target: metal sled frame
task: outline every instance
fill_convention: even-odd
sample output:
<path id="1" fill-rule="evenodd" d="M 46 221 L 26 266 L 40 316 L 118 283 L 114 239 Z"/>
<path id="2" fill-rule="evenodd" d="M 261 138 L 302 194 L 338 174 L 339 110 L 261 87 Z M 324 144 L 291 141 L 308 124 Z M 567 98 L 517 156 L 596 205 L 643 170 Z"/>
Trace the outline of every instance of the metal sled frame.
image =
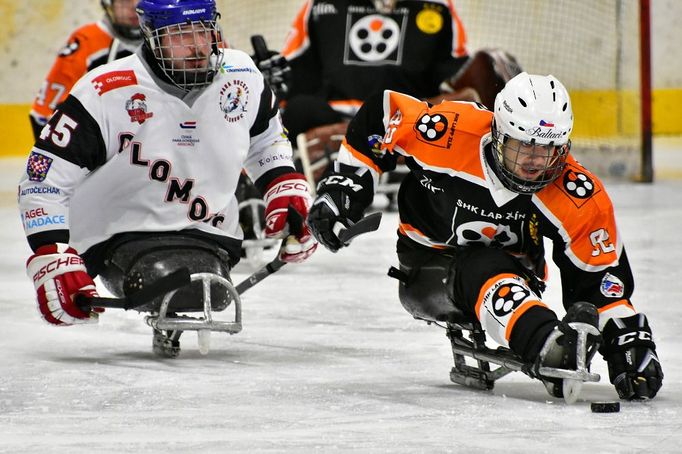
<path id="1" fill-rule="evenodd" d="M 251 217 L 253 220 L 253 231 L 256 236 L 256 239 L 246 239 L 242 240 L 242 247 L 246 254 L 246 259 L 253 262 L 257 262 L 262 260 L 263 250 L 272 247 L 279 245 L 281 240 L 274 238 L 266 238 L 264 231 L 265 226 L 261 225 L 258 209 L 260 207 L 265 208 L 265 202 L 261 199 L 253 198 L 240 202 L 238 207 L 240 211 L 245 208 L 251 209 Z"/>
<path id="2" fill-rule="evenodd" d="M 197 331 L 211 331 L 226 332 L 230 334 L 236 334 L 242 330 L 241 300 L 233 284 L 221 276 L 211 273 L 195 273 L 190 276 L 192 282 L 202 280 L 203 294 L 203 317 L 195 317 L 184 315 L 167 317 L 168 309 L 172 297 L 177 290 L 170 291 L 164 296 L 158 314 L 146 316 L 145 320 L 149 326 L 157 330 L 182 331 L 192 330 Z M 235 313 L 233 321 L 218 321 L 213 319 L 213 311 L 211 305 L 211 283 L 216 283 L 224 287 L 231 299 Z"/>
<path id="3" fill-rule="evenodd" d="M 533 370 L 533 365 L 524 362 L 508 348 L 500 347 L 492 349 L 485 345 L 486 338 L 485 332 L 478 323 L 447 323 L 446 334 L 451 342 L 455 366 L 451 369 L 450 378 L 452 382 L 477 389 L 492 390 L 496 381 L 512 372 L 522 372 L 532 378 L 548 377 L 557 378 L 564 380 L 564 398 L 569 403 L 575 402 L 583 382 L 597 382 L 601 379 L 599 374 L 589 372 L 587 356 L 587 336 L 597 334 L 593 326 L 582 323 L 569 323 L 578 332 L 577 349 L 577 370 L 572 370 L 544 367 L 538 367 L 537 375 Z M 466 364 L 466 357 L 476 360 L 476 366 Z M 559 337 L 562 333 L 555 329 L 550 336 Z M 469 339 L 464 338 L 464 331 L 468 331 Z M 499 366 L 495 369 L 491 368 L 491 364 Z M 547 347 L 551 342 L 546 342 Z"/>

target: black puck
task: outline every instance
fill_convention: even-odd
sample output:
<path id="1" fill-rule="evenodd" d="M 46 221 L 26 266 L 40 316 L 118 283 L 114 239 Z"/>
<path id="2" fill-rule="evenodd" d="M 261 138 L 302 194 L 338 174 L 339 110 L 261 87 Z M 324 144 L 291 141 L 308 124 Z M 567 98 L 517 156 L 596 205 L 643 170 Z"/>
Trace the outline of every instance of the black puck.
<path id="1" fill-rule="evenodd" d="M 608 402 L 591 402 L 591 411 L 595 413 L 611 413 L 620 411 L 620 402 L 616 401 L 612 401 Z"/>

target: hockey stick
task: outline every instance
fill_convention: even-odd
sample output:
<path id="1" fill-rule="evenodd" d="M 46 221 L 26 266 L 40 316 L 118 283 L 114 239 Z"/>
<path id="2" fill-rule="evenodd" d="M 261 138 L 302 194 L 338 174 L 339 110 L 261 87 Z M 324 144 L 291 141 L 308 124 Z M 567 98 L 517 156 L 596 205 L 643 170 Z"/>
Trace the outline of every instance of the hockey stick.
<path id="1" fill-rule="evenodd" d="M 355 237 L 362 234 L 377 230 L 381 221 L 382 213 L 376 212 L 363 217 L 360 221 L 347 228 L 334 228 L 335 233 L 341 242 L 346 245 Z M 257 271 L 236 286 L 237 293 L 241 294 L 281 268 L 287 263 L 280 260 L 279 256 Z M 341 225 L 336 223 L 335 227 Z"/>
<path id="2" fill-rule="evenodd" d="M 157 297 L 164 295 L 169 292 L 190 284 L 191 280 L 189 270 L 183 267 L 157 280 L 148 286 L 130 295 L 123 298 L 95 297 L 88 297 L 84 295 L 78 295 L 76 298 L 76 305 L 81 309 L 86 311 L 93 307 L 115 308 L 127 310 L 134 309 L 147 303 Z"/>
<path id="3" fill-rule="evenodd" d="M 375 212 L 364 217 L 355 224 L 347 228 L 339 227 L 338 223 L 333 227 L 334 232 L 342 243 L 346 246 L 349 244 L 352 239 L 361 234 L 375 231 L 379 228 L 382 216 L 381 212 Z"/>
<path id="4" fill-rule="evenodd" d="M 264 278 L 278 270 L 287 263 L 281 260 L 278 253 L 277 257 L 262 268 L 257 271 L 235 287 L 238 294 L 239 294 L 251 287 Z M 303 216 L 291 205 L 288 205 L 288 214 L 287 214 L 289 233 L 296 235 L 300 235 L 303 229 L 305 220 Z M 288 235 L 281 241 L 280 251 L 286 246 Z"/>
<path id="5" fill-rule="evenodd" d="M 267 45 L 263 36 L 261 35 L 252 35 L 250 38 L 251 43 L 254 50 L 254 54 L 258 60 L 260 62 L 268 59 L 269 57 Z"/>

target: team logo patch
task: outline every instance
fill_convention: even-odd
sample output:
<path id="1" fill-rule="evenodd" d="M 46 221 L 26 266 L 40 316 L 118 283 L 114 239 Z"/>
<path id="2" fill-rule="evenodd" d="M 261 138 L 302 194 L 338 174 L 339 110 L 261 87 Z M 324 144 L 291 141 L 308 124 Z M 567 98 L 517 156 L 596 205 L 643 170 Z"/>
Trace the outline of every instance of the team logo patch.
<path id="1" fill-rule="evenodd" d="M 448 126 L 448 121 L 442 114 L 424 114 L 416 121 L 415 128 L 423 139 L 430 142 L 440 139 L 446 133 Z"/>
<path id="2" fill-rule="evenodd" d="M 27 165 L 27 172 L 30 181 L 34 181 L 39 182 L 44 181 L 51 166 L 53 159 L 36 152 L 32 152 L 29 157 Z"/>
<path id="3" fill-rule="evenodd" d="M 530 290 L 518 284 L 505 283 L 496 289 L 492 297 L 493 311 L 497 317 L 503 317 L 509 314 L 531 295 Z"/>
<path id="4" fill-rule="evenodd" d="M 539 226 L 539 222 L 535 213 L 533 213 L 530 220 L 528 224 L 529 232 L 530 237 L 536 246 L 540 244 L 539 232 L 538 230 Z"/>
<path id="5" fill-rule="evenodd" d="M 398 65 L 402 64 L 401 35 L 401 26 L 394 16 L 398 16 L 403 23 L 406 19 L 406 15 L 395 11 L 391 16 L 375 14 L 367 15 L 360 11 L 349 11 L 347 27 L 348 32 L 344 52 L 344 64 L 355 65 L 363 65 L 380 63 Z"/>
<path id="6" fill-rule="evenodd" d="M 131 85 L 137 85 L 137 80 L 134 71 L 130 70 L 126 70 L 124 71 L 114 71 L 102 74 L 91 81 L 95 90 L 100 96 L 109 91 L 119 88 Z"/>
<path id="7" fill-rule="evenodd" d="M 137 122 L 140 124 L 144 123 L 147 119 L 153 117 L 153 112 L 147 112 L 146 97 L 143 93 L 135 93 L 130 99 L 126 101 L 125 107 L 130 117 L 131 122 Z"/>
<path id="8" fill-rule="evenodd" d="M 383 137 L 375 134 L 368 137 L 368 144 L 371 152 L 377 156 L 382 156 L 385 154 L 385 150 L 382 149 L 383 141 Z"/>
<path id="9" fill-rule="evenodd" d="M 246 83 L 240 80 L 234 80 L 224 84 L 220 91 L 219 105 L 225 119 L 229 122 L 235 122 L 244 118 L 249 102 L 250 91 Z"/>
<path id="10" fill-rule="evenodd" d="M 416 22 L 418 29 L 424 33 L 429 34 L 433 34 L 437 33 L 442 29 L 443 25 L 443 17 L 438 11 L 429 8 L 425 8 L 417 14 L 416 18 Z"/>
<path id="11" fill-rule="evenodd" d="M 418 140 L 443 148 L 449 148 L 452 143 L 453 138 L 459 117 L 459 113 L 445 112 L 426 112 L 421 115 L 415 123 L 414 127 Z"/>
<path id="12" fill-rule="evenodd" d="M 569 170 L 564 174 L 563 181 L 563 186 L 567 193 L 573 197 L 581 199 L 586 199 L 593 195 L 595 188 L 594 183 L 585 173 L 575 172 L 573 170 Z"/>
<path id="13" fill-rule="evenodd" d="M 483 246 L 497 248 L 507 247 L 512 245 L 518 243 L 518 237 L 516 233 L 512 232 L 509 226 L 505 225 L 497 225 L 492 223 L 481 221 L 471 221 L 459 225 L 456 230 L 457 240 L 457 244 L 461 246 Z"/>
<path id="14" fill-rule="evenodd" d="M 618 278 L 607 272 L 601 282 L 600 289 L 601 293 L 606 297 L 619 298 L 623 296 L 625 288 L 623 282 Z"/>

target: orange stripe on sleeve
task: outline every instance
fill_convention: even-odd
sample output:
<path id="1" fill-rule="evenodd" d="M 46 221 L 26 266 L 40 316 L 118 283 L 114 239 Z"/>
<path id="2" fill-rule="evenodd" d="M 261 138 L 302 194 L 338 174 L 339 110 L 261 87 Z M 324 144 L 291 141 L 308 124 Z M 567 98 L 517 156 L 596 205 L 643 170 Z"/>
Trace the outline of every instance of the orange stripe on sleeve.
<path id="1" fill-rule="evenodd" d="M 347 141 L 345 137 L 342 142 L 342 146 L 346 148 L 350 152 L 352 156 L 360 161 L 368 167 L 376 171 L 377 173 L 382 174 L 383 172 L 371 159 L 362 153 L 352 147 Z"/>
<path id="2" fill-rule="evenodd" d="M 456 11 L 451 0 L 448 1 L 448 6 L 453 22 L 453 51 L 452 53 L 454 57 L 462 57 L 468 54 L 466 47 L 466 33 L 463 24 Z"/>
<path id="3" fill-rule="evenodd" d="M 415 227 L 409 224 L 405 223 L 399 223 L 399 232 L 404 235 L 420 244 L 431 248 L 440 250 L 444 250 L 449 248 L 447 245 L 434 243 L 434 241 L 421 231 Z"/>
<path id="4" fill-rule="evenodd" d="M 628 300 L 624 299 L 622 299 L 608 305 L 598 308 L 598 312 L 601 314 L 602 313 L 618 307 L 620 306 L 624 306 L 634 311 L 634 307 L 632 305 Z"/>

